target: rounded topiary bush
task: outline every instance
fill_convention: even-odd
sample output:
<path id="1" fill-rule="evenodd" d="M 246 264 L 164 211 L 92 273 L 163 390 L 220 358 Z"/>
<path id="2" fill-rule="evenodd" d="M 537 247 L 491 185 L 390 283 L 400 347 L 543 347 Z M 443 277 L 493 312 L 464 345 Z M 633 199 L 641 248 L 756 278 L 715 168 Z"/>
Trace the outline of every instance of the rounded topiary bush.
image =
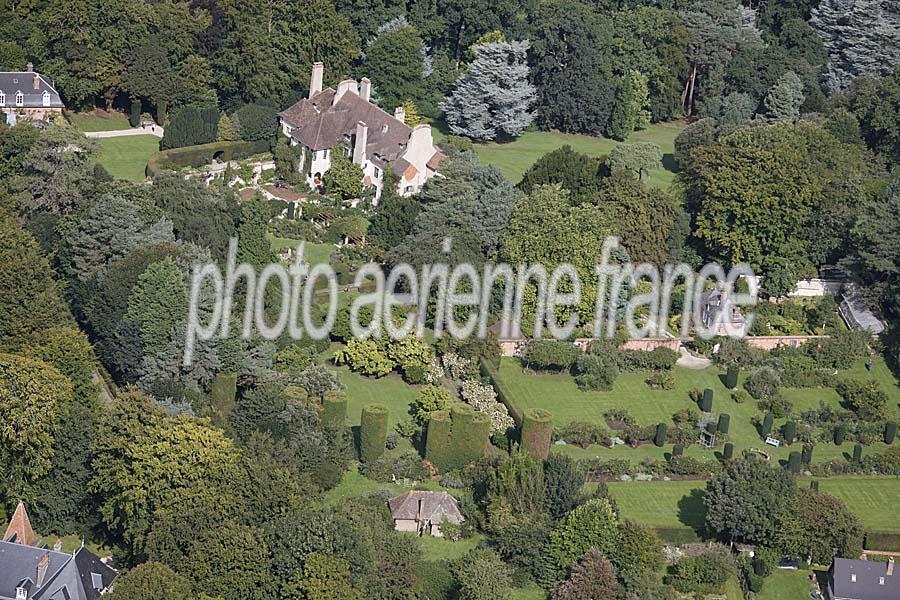
<path id="1" fill-rule="evenodd" d="M 761 436 L 767 436 L 771 433 L 774 422 L 774 418 L 771 413 L 767 413 L 764 417 L 761 425 L 760 432 Z"/>
<path id="2" fill-rule="evenodd" d="M 729 442 L 724 445 L 723 454 L 723 459 L 728 460 L 732 458 L 734 453 L 734 443 Z"/>
<path id="3" fill-rule="evenodd" d="M 735 366 L 730 366 L 727 370 L 725 378 L 725 384 L 727 388 L 731 389 L 735 389 L 737 386 L 740 371 L 739 367 Z"/>
<path id="4" fill-rule="evenodd" d="M 884 435 L 883 439 L 884 439 L 885 444 L 890 445 L 892 444 L 896 436 L 897 430 L 897 422 L 888 422 L 885 426 Z"/>
<path id="5" fill-rule="evenodd" d="M 684 451 L 684 447 L 679 444 L 677 444 L 673 446 L 672 455 L 672 457 L 678 457 L 683 455 Z"/>
<path id="6" fill-rule="evenodd" d="M 800 472 L 801 464 L 801 456 L 800 452 L 794 451 L 789 454 L 788 465 L 788 470 L 792 473 L 797 474 Z"/>
<path id="7" fill-rule="evenodd" d="M 667 425 L 664 423 L 659 423 L 657 426 L 655 435 L 654 442 L 657 447 L 661 447 L 665 445 L 667 434 Z"/>
<path id="8" fill-rule="evenodd" d="M 721 433 L 728 433 L 730 425 L 730 415 L 724 413 L 719 416 L 718 423 L 718 431 Z"/>
<path id="9" fill-rule="evenodd" d="M 858 443 L 854 445 L 853 452 L 853 462 L 858 464 L 861 462 L 863 449 L 861 444 Z"/>
<path id="10" fill-rule="evenodd" d="M 552 431 L 552 414 L 547 410 L 531 408 L 524 412 L 521 434 L 521 447 L 531 456 L 542 459 L 548 457 Z"/>
<path id="11" fill-rule="evenodd" d="M 330 391 L 325 394 L 323 399 L 322 422 L 325 426 L 337 429 L 345 425 L 347 406 L 347 399 L 344 393 L 337 391 Z"/>
<path id="12" fill-rule="evenodd" d="M 785 443 L 789 445 L 793 444 L 796 437 L 797 429 L 797 425 L 794 421 L 790 421 L 784 424 L 783 432 Z"/>
<path id="13" fill-rule="evenodd" d="M 713 389 L 706 388 L 703 392 L 700 403 L 700 407 L 703 412 L 712 412 L 713 396 Z"/>
<path id="14" fill-rule="evenodd" d="M 812 460 L 813 450 L 813 446 L 809 444 L 805 444 L 802 450 L 802 462 L 807 465 L 811 464 Z"/>
<path id="15" fill-rule="evenodd" d="M 369 404 L 362 409 L 360 425 L 360 460 L 365 463 L 378 459 L 385 451 L 387 431 L 388 411 L 384 405 L 378 404 Z"/>

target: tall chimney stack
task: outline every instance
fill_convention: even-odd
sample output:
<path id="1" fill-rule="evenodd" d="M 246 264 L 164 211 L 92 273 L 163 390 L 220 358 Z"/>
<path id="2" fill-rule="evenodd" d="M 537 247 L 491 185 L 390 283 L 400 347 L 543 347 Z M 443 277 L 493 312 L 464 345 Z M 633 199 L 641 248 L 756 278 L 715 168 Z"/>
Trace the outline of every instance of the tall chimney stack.
<path id="1" fill-rule="evenodd" d="M 886 575 L 888 576 L 892 576 L 894 568 L 895 560 L 893 556 L 891 556 L 888 561 Z"/>
<path id="2" fill-rule="evenodd" d="M 322 91 L 324 68 L 323 62 L 315 62 L 312 66 L 309 94 L 309 98 L 311 98 L 316 94 Z"/>
<path id="3" fill-rule="evenodd" d="M 29 72 L 33 72 L 33 63 L 30 61 L 28 61 L 26 67 L 26 71 Z"/>
<path id="4" fill-rule="evenodd" d="M 33 74 L 33 88 L 35 91 L 40 90 L 40 78 L 37 74 Z"/>
<path id="5" fill-rule="evenodd" d="M 405 110 L 403 106 L 399 106 L 395 108 L 394 117 L 396 119 L 402 123 L 405 123 L 405 116 L 406 118 Z"/>
<path id="6" fill-rule="evenodd" d="M 371 82 L 367 77 L 363 77 L 360 82 L 360 90 L 359 95 L 364 101 L 369 102 L 371 93 Z"/>
<path id="7" fill-rule="evenodd" d="M 367 142 L 367 125 L 361 121 L 357 123 L 355 143 L 353 153 L 353 163 L 361 166 L 364 164 L 366 156 L 365 154 L 365 150 Z"/>
<path id="8" fill-rule="evenodd" d="M 47 572 L 49 564 L 49 552 L 44 552 L 38 562 L 37 566 L 36 581 L 36 587 L 39 588 L 43 585 Z"/>

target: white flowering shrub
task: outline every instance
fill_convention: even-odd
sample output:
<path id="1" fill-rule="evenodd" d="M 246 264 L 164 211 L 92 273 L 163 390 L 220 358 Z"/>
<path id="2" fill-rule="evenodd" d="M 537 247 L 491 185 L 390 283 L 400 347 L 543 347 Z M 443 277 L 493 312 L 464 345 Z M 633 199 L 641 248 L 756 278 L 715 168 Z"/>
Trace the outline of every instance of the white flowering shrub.
<path id="1" fill-rule="evenodd" d="M 494 433 L 498 432 L 503 433 L 509 428 L 514 426 L 513 420 L 510 416 L 506 407 L 497 400 L 496 392 L 493 387 L 483 385 L 477 381 L 470 380 L 461 382 L 460 392 L 464 400 L 478 411 L 489 415 L 491 422 L 491 429 Z"/>

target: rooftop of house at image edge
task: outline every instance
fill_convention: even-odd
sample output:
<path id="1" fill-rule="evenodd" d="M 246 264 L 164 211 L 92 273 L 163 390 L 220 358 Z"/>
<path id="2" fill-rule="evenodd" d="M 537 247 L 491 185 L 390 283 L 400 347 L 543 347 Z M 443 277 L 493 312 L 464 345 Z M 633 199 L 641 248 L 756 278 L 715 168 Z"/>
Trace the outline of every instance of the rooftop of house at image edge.
<path id="1" fill-rule="evenodd" d="M 40 537 L 34 532 L 24 504 L 20 501 L 0 542 L 0 600 L 97 600 L 118 576 L 117 572 L 106 565 L 95 555 L 82 546 L 73 553 L 60 552 L 61 541 L 57 540 L 52 550 L 45 545 L 39 546 Z"/>
<path id="2" fill-rule="evenodd" d="M 354 80 L 343 80 L 336 89 L 329 87 L 322 90 L 323 63 L 314 63 L 312 71 L 309 97 L 298 102 L 279 114 L 283 120 L 295 127 L 291 137 L 309 149 L 314 151 L 330 149 L 355 133 L 361 124 L 366 128 L 366 155 L 376 166 L 383 166 L 384 162 L 390 162 L 396 175 L 404 175 L 413 166 L 402 156 L 414 131 L 419 128 L 431 128 L 428 124 L 411 127 L 404 122 L 405 112 L 399 106 L 392 116 L 370 100 L 371 82 L 364 77 L 359 84 Z M 428 168 L 435 170 L 443 156 L 439 149 L 435 146 L 427 162 Z"/>
<path id="3" fill-rule="evenodd" d="M 0 91 L 4 96 L 3 108 L 17 108 L 16 95 L 21 92 L 23 99 L 21 108 L 63 108 L 64 105 L 52 81 L 48 77 L 33 71 L 32 63 L 28 63 L 25 71 L 0 72 Z M 49 105 L 44 104 L 44 93 L 49 94 Z"/>

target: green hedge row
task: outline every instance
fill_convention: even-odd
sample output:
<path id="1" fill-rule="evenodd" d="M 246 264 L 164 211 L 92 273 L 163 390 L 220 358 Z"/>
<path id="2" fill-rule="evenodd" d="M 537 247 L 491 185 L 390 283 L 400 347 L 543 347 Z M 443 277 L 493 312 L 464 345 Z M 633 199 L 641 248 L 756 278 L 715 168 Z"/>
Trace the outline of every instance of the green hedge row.
<path id="1" fill-rule="evenodd" d="M 672 544 L 683 544 L 700 542 L 701 540 L 698 534 L 693 528 L 686 527 L 668 528 L 655 528 L 654 531 L 662 541 Z"/>
<path id="2" fill-rule="evenodd" d="M 866 536 L 864 546 L 866 550 L 883 551 L 897 551 L 900 547 L 900 533 L 879 531 L 869 531 Z"/>
<path id="3" fill-rule="evenodd" d="M 449 411 L 436 411 L 431 413 L 427 428 L 426 441 L 425 458 L 435 466 L 447 465 L 450 450 L 451 430 L 451 420 Z"/>
<path id="4" fill-rule="evenodd" d="M 491 423 L 488 415 L 476 412 L 472 406 L 458 402 L 449 411 L 437 411 L 431 414 L 426 437 L 426 459 L 443 472 L 461 468 L 483 457 L 487 447 Z"/>
<path id="5" fill-rule="evenodd" d="M 532 408 L 525 411 L 521 433 L 521 448 L 529 455 L 536 458 L 545 459 L 549 455 L 549 451 L 553 429 L 551 412 L 542 409 Z"/>
<path id="6" fill-rule="evenodd" d="M 346 421 L 347 405 L 347 399 L 345 394 L 340 391 L 330 391 L 325 394 L 323 400 L 322 423 L 327 427 L 338 429 L 344 426 Z"/>
<path id="7" fill-rule="evenodd" d="M 200 167 L 211 163 L 214 157 L 221 161 L 238 160 L 269 151 L 270 143 L 266 140 L 255 141 L 217 142 L 162 151 L 150 156 L 146 169 L 146 175 L 152 177 L 164 170 L 172 170 L 184 167 Z"/>
<path id="8" fill-rule="evenodd" d="M 480 369 L 482 375 L 490 380 L 497 393 L 498 399 L 507 409 L 510 415 L 515 421 L 517 426 L 521 427 L 524 419 L 524 416 L 521 410 L 515 403 L 511 391 L 501 382 L 497 368 L 490 364 L 486 359 L 482 358 L 480 362 Z"/>

